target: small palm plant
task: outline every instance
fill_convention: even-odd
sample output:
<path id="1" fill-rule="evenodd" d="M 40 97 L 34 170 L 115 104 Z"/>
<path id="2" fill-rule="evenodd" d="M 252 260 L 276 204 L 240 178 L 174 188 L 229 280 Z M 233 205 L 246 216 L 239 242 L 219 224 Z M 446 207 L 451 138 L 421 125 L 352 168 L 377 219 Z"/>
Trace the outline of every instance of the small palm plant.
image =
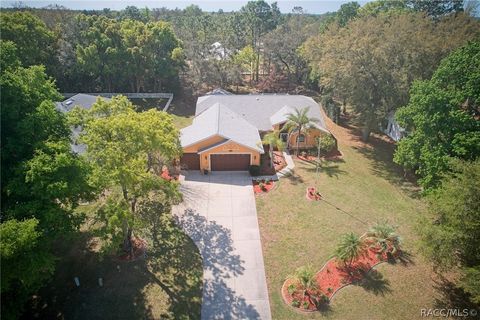
<path id="1" fill-rule="evenodd" d="M 392 255 L 396 253 L 400 250 L 401 242 L 401 238 L 396 232 L 397 227 L 384 222 L 372 226 L 365 236 L 365 240 L 369 245 L 372 248 L 378 249 L 380 254 L 386 253 Z"/>
<path id="2" fill-rule="evenodd" d="M 315 277 L 315 272 L 311 266 L 301 266 L 295 270 L 294 274 L 287 278 L 291 280 L 295 283 L 297 290 L 302 292 L 302 302 L 307 295 L 309 298 L 312 293 L 314 294 L 319 291 L 319 287 Z"/>
<path id="3" fill-rule="evenodd" d="M 352 232 L 353 233 L 348 233 L 343 235 L 340 240 L 335 251 L 335 256 L 346 265 L 348 265 L 350 269 L 354 261 L 361 257 L 365 252 L 366 247 L 365 243 L 359 236 Z"/>
<path id="4" fill-rule="evenodd" d="M 309 107 L 300 110 L 295 108 L 295 112 L 287 114 L 288 121 L 285 125 L 288 130 L 290 134 L 295 131 L 297 132 L 296 150 L 296 154 L 298 157 L 299 149 L 299 142 L 301 134 L 305 133 L 309 130 L 314 127 L 314 122 L 318 121 L 318 119 L 308 116 Z"/>
<path id="5" fill-rule="evenodd" d="M 263 144 L 267 144 L 270 146 L 269 150 L 271 162 L 270 164 L 272 167 L 273 155 L 273 148 L 277 148 L 277 150 L 282 151 L 284 148 L 284 143 L 280 137 L 280 133 L 279 130 L 273 130 L 275 131 L 266 134 L 263 138 L 262 142 Z"/>

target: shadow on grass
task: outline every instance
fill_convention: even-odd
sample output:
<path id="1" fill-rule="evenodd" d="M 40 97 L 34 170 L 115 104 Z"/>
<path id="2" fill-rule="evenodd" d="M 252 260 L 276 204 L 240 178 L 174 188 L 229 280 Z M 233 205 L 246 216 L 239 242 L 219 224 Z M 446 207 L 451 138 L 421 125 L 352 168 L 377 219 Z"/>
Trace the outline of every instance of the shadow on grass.
<path id="1" fill-rule="evenodd" d="M 435 300 L 435 307 L 438 308 L 462 309 L 466 309 L 473 310 L 471 309 L 480 310 L 480 305 L 476 304 L 471 301 L 471 295 L 466 292 L 461 288 L 459 287 L 453 282 L 442 275 L 437 273 L 434 282 L 434 288 L 439 296 Z M 477 319 L 480 317 L 472 317 Z"/>
<path id="2" fill-rule="evenodd" d="M 286 178 L 290 181 L 292 185 L 294 185 L 303 184 L 304 182 L 303 178 L 300 175 L 296 174 L 294 170 L 291 170 L 293 171 L 284 176 Z"/>
<path id="3" fill-rule="evenodd" d="M 231 231 L 218 224 L 209 221 L 203 216 L 191 209 L 186 209 L 181 216 L 176 217 L 176 221 L 197 245 L 203 258 L 204 278 L 203 282 L 202 313 L 202 318 L 209 319 L 258 319 L 260 316 L 254 306 L 247 303 L 243 297 L 236 294 L 227 284 L 223 279 L 229 279 L 244 273 L 243 262 L 238 254 L 234 254 L 233 241 Z"/>
<path id="4" fill-rule="evenodd" d="M 191 239 L 176 226 L 169 211 L 169 207 L 159 203 L 152 202 L 143 204 L 141 210 L 142 220 L 152 216 L 157 216 L 148 223 L 153 223 L 140 234 L 149 244 L 146 258 L 131 262 L 120 261 L 114 256 L 105 256 L 99 253 L 99 245 L 91 245 L 97 239 L 87 232 L 81 233 L 74 242 L 64 242 L 58 265 L 52 281 L 30 300 L 23 319 L 177 319 L 199 319 L 201 310 L 202 260 L 197 248 Z M 76 287 L 73 280 L 74 276 L 80 278 L 80 287 Z M 101 288 L 97 279 L 103 278 L 103 285 Z"/>
<path id="5" fill-rule="evenodd" d="M 359 263 L 354 266 L 350 267 L 346 266 L 339 268 L 340 276 L 344 279 L 349 283 L 356 286 L 362 287 L 365 291 L 373 293 L 375 295 L 385 296 L 386 294 L 390 294 L 392 291 L 389 280 L 385 279 L 383 275 L 377 270 L 372 268 L 370 264 Z"/>
<path id="6" fill-rule="evenodd" d="M 399 255 L 395 258 L 389 255 L 388 258 L 387 262 L 392 265 L 399 264 L 405 267 L 416 265 L 415 264 L 414 256 L 410 253 L 408 251 L 402 250 Z"/>
<path id="7" fill-rule="evenodd" d="M 321 160 L 320 166 L 318 170 L 319 174 L 323 173 L 330 177 L 334 177 L 338 178 L 339 175 L 348 173 L 344 170 L 340 169 L 339 165 L 335 164 L 334 164 L 330 161 Z M 310 166 L 306 167 L 305 168 L 306 171 L 312 173 L 316 173 L 317 171 L 316 165 L 317 166 L 316 162 L 315 162 L 311 164 L 314 166 Z"/>
<path id="8" fill-rule="evenodd" d="M 374 135 L 371 135 L 368 145 L 352 147 L 357 151 L 372 161 L 372 173 L 398 186 L 412 198 L 419 198 L 421 195 L 420 189 L 416 183 L 416 179 L 414 175 L 404 171 L 402 167 L 393 162 L 393 156 L 396 146 L 394 143 L 389 142 Z"/>
<path id="9" fill-rule="evenodd" d="M 385 279 L 383 275 L 379 272 L 374 269 L 369 272 L 367 272 L 363 275 L 363 279 L 356 284 L 361 287 L 368 292 L 370 292 L 375 295 L 384 296 L 391 293 L 392 291 L 389 280 Z"/>

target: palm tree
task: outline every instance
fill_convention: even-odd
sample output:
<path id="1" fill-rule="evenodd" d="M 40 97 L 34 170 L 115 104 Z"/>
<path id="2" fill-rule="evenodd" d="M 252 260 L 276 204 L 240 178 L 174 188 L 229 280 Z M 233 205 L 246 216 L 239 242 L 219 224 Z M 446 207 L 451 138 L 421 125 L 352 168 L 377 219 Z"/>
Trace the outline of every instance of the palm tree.
<path id="1" fill-rule="evenodd" d="M 308 116 L 309 107 L 301 109 L 301 110 L 297 109 L 292 113 L 287 114 L 287 118 L 288 120 L 285 125 L 288 130 L 290 135 L 293 131 L 297 131 L 296 151 L 296 155 L 298 156 L 300 135 L 307 132 L 314 126 L 314 122 L 319 120 Z"/>
<path id="2" fill-rule="evenodd" d="M 310 296 L 310 293 L 313 293 L 319 290 L 319 286 L 315 276 L 315 272 L 311 266 L 301 266 L 295 270 L 294 274 L 289 276 L 288 279 L 293 281 L 297 285 L 297 289 L 302 291 L 302 301 L 306 295 Z"/>
<path id="3" fill-rule="evenodd" d="M 394 254 L 400 250 L 401 240 L 400 236 L 396 232 L 397 227 L 384 222 L 379 223 L 372 227 L 370 229 L 365 236 L 366 243 L 369 243 L 371 248 L 379 249 L 381 253 L 387 252 L 387 254 Z"/>
<path id="4" fill-rule="evenodd" d="M 359 236 L 352 232 L 350 233 L 344 234 L 341 238 L 339 243 L 335 251 L 335 256 L 345 264 L 348 264 L 349 267 L 351 267 L 353 262 L 364 254 L 366 248 L 365 243 Z"/>
<path id="5" fill-rule="evenodd" d="M 276 147 L 281 152 L 284 148 L 284 143 L 280 137 L 280 133 L 279 130 L 273 130 L 275 131 L 266 134 L 263 138 L 262 142 L 263 144 L 267 144 L 270 146 L 269 150 L 271 162 L 270 161 L 270 166 L 272 166 L 273 158 L 273 148 Z"/>

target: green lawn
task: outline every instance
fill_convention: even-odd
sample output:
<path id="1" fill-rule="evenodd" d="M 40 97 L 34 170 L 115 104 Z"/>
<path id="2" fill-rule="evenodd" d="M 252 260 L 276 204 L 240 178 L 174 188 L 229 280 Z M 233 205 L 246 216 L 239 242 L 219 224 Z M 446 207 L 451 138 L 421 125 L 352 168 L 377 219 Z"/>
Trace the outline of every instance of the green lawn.
<path id="1" fill-rule="evenodd" d="M 193 116 L 185 116 L 181 115 L 171 114 L 172 118 L 173 116 L 174 125 L 179 129 L 181 129 L 188 126 L 192 123 L 193 119 Z"/>
<path id="2" fill-rule="evenodd" d="M 416 218 L 424 208 L 422 203 L 414 193 L 408 192 L 412 187 L 404 182 L 391 161 L 391 146 L 385 149 L 381 145 L 374 149 L 351 141 L 344 143 L 339 136 L 340 149 L 344 155 L 343 160 L 335 162 L 324 162 L 317 179 L 314 164 L 296 161 L 295 175 L 280 180 L 278 188 L 266 196 L 257 198 L 257 204 L 272 313 L 274 319 L 326 318 L 331 319 L 413 319 L 420 318 L 420 309 L 430 307 L 434 304 L 435 292 L 433 288 L 431 267 L 427 264 L 418 251 L 418 237 L 415 231 Z M 358 286 L 350 286 L 339 291 L 325 312 L 305 316 L 301 316 L 283 303 L 280 292 L 284 279 L 301 265 L 310 264 L 319 270 L 331 256 L 340 235 L 351 231 L 361 234 L 366 231 L 369 225 L 384 219 L 399 226 L 398 231 L 404 241 L 404 249 L 410 253 L 413 261 L 407 265 L 396 265 L 382 264 L 376 268 L 382 276 L 370 288 Z M 305 199 L 306 186 L 316 186 L 326 201 L 310 202 Z"/>

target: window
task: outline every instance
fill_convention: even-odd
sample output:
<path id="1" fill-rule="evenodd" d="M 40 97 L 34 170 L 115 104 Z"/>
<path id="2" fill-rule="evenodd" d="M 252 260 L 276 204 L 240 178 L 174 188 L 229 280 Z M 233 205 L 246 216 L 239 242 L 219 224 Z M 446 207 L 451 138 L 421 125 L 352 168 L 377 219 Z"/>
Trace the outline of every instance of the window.
<path id="1" fill-rule="evenodd" d="M 283 142 L 287 142 L 288 138 L 288 133 L 280 133 L 280 137 Z"/>
<path id="2" fill-rule="evenodd" d="M 297 137 L 297 142 L 301 142 L 299 143 L 305 142 L 305 135 L 302 134 Z"/>

